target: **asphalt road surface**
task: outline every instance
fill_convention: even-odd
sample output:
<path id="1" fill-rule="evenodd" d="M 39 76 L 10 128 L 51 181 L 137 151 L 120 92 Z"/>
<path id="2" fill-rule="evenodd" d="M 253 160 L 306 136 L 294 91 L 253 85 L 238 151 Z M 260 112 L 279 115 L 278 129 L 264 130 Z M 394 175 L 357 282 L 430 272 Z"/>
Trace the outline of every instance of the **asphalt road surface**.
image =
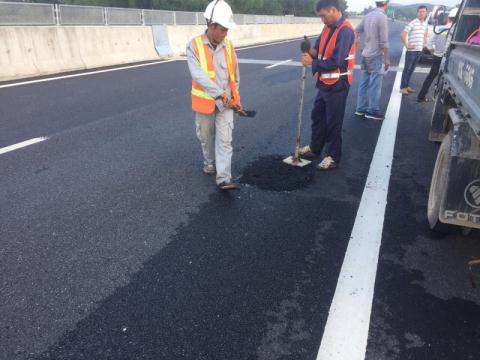
<path id="1" fill-rule="evenodd" d="M 350 93 L 344 124 L 344 159 L 337 170 L 322 174 L 313 168 L 286 170 L 280 160 L 293 151 L 301 67 L 294 66 L 299 57 L 299 41 L 239 50 L 239 58 L 253 60 L 241 63 L 241 89 L 244 105 L 259 112 L 255 119 L 238 118 L 235 123 L 233 172 L 243 187 L 238 193 L 220 193 L 211 178 L 202 173 L 202 155 L 195 134 L 189 95 L 190 79 L 185 60 L 4 88 L 0 87 L 0 360 L 116 359 L 256 360 L 316 359 L 350 239 L 383 123 L 354 118 L 359 72 Z M 423 359 L 478 359 L 480 355 L 480 290 L 470 284 L 466 263 L 480 255 L 479 233 L 442 235 L 429 231 L 426 216 L 428 190 L 438 145 L 427 141 L 431 104 L 417 104 L 414 97 L 403 98 L 397 109 L 391 100 L 398 91 L 393 85 L 397 74 L 392 71 L 384 78 L 382 108 L 389 106 L 398 123 L 388 197 L 383 227 L 371 316 L 363 335 L 367 339 L 366 360 Z M 309 140 L 309 112 L 315 96 L 313 79 L 307 81 L 303 138 Z M 398 65 L 401 57 L 400 25 L 394 24 L 391 31 L 393 65 Z M 9 146 L 42 137 L 44 141 L 2 153 Z M 419 88 L 426 74 L 414 74 L 413 86 Z M 360 277 L 372 263 L 359 263 L 357 271 Z M 266 69 L 266 65 L 291 59 L 289 63 Z M 350 359 L 365 358 L 353 350 Z M 370 314 L 369 309 L 359 308 L 359 312 Z"/>

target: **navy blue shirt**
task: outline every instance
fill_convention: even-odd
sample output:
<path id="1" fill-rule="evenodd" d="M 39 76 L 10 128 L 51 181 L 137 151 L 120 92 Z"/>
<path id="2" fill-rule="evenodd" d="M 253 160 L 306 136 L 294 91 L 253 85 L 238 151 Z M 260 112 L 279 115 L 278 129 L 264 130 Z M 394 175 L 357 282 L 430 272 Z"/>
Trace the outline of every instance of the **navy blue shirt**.
<path id="1" fill-rule="evenodd" d="M 320 36 L 315 43 L 315 48 L 318 52 L 319 59 L 314 59 L 312 65 L 312 73 L 314 74 L 318 72 L 331 71 L 340 68 L 340 72 L 346 72 L 348 68 L 348 61 L 344 60 L 349 56 L 350 50 L 354 43 L 355 39 L 355 34 L 353 30 L 348 27 L 344 27 L 339 31 L 333 57 L 325 60 L 321 58 L 321 52 L 325 49 L 319 49 L 320 45 Z M 348 83 L 348 79 L 346 76 L 342 76 L 338 82 L 334 85 L 327 85 L 319 81 L 317 81 L 316 87 L 320 90 L 329 91 L 336 87 L 337 84 L 344 82 Z M 329 33 L 333 35 L 333 31 L 342 25 L 345 20 L 346 19 L 342 17 L 336 24 L 329 27 L 332 31 Z"/>

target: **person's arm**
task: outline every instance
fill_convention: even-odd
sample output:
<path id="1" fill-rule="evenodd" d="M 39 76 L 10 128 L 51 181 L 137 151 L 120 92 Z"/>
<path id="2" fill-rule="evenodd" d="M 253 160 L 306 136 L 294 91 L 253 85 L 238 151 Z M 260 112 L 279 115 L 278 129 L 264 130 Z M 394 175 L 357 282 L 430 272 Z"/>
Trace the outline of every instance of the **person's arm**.
<path id="1" fill-rule="evenodd" d="M 423 45 L 424 45 L 423 47 L 427 46 L 428 42 L 429 34 L 428 28 L 428 24 L 427 23 L 424 35 L 424 40 Z"/>
<path id="2" fill-rule="evenodd" d="M 202 68 L 195 52 L 193 41 L 187 45 L 186 53 L 188 65 L 192 79 L 202 87 L 206 93 L 215 99 L 221 96 L 224 92 L 216 83 L 209 78 L 207 74 Z"/>
<path id="3" fill-rule="evenodd" d="M 405 48 L 406 47 L 408 49 L 413 49 L 414 47 L 414 45 L 408 42 L 408 35 L 413 28 L 413 26 L 412 22 L 408 24 L 402 32 L 401 35 L 402 42 Z"/>
<path id="4" fill-rule="evenodd" d="M 236 62 L 235 77 L 237 90 L 240 97 L 240 101 L 239 105 L 238 110 L 242 110 L 243 108 L 243 106 L 241 104 L 240 87 L 240 74 L 238 62 L 238 58 L 236 53 L 235 51 L 235 56 Z"/>
<path id="5" fill-rule="evenodd" d="M 432 53 L 436 50 L 437 34 L 434 34 L 434 35 L 428 38 L 427 46 L 426 46 Z"/>
<path id="6" fill-rule="evenodd" d="M 312 71 L 314 74 L 318 72 L 332 71 L 343 66 L 350 53 L 350 50 L 355 40 L 355 34 L 351 29 L 344 27 L 338 35 L 337 42 L 335 47 L 333 56 L 330 58 L 325 60 L 321 59 L 314 59 L 312 62 Z"/>
<path id="7" fill-rule="evenodd" d="M 388 18 L 385 16 L 379 24 L 378 30 L 379 30 L 378 36 L 379 42 L 379 47 L 383 49 L 384 58 L 385 70 L 387 72 L 390 66 L 389 47 L 389 33 Z"/>

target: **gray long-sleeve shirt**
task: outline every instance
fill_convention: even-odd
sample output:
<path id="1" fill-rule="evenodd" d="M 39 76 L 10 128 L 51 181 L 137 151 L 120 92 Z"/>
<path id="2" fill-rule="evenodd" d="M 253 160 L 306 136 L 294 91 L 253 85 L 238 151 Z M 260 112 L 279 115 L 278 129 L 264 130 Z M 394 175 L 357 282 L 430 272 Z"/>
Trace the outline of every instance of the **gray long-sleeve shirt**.
<path id="1" fill-rule="evenodd" d="M 451 28 L 451 24 L 440 28 L 440 34 L 434 33 L 434 36 L 429 37 L 427 46 L 429 50 L 433 51 L 433 55 L 437 57 L 443 57 L 445 53 L 448 43 L 448 39 L 449 29 Z"/>
<path id="2" fill-rule="evenodd" d="M 365 34 L 364 49 L 361 56 L 368 57 L 377 56 L 383 54 L 384 49 L 389 48 L 389 35 L 388 18 L 384 10 L 380 8 L 376 8 L 376 9 L 367 14 L 360 24 L 357 26 L 356 31 L 359 35 Z"/>
<path id="3" fill-rule="evenodd" d="M 227 62 L 224 53 L 224 49 L 226 46 L 225 41 L 217 45 L 216 48 L 212 45 L 205 33 L 204 40 L 204 44 L 206 44 L 211 52 L 213 57 L 215 72 L 215 81 L 211 80 L 201 66 L 195 51 L 195 46 L 192 39 L 187 45 L 186 53 L 188 66 L 193 80 L 199 84 L 209 95 L 215 99 L 225 92 L 230 96 L 232 96 L 231 89 L 229 83 L 229 76 Z M 216 102 L 218 110 L 221 112 L 225 109 L 221 99 L 217 99 Z M 238 62 L 236 68 L 236 77 L 237 89 L 239 88 L 240 78 Z"/>

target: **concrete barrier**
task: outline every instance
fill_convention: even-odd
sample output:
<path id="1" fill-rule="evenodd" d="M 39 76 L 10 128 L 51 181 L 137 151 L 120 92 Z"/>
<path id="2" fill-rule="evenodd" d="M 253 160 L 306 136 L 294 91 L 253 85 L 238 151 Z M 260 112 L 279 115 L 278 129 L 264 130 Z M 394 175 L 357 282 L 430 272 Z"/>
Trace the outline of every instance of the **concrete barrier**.
<path id="1" fill-rule="evenodd" d="M 158 56 L 155 50 L 151 27 L 137 26 L 74 26 L 59 26 L 57 27 L 0 27 L 0 54 L 5 54 L 0 57 L 0 81 L 15 79 L 24 77 L 45 75 L 54 73 L 151 60 L 157 60 Z"/>
<path id="2" fill-rule="evenodd" d="M 235 46 L 247 46 L 261 43 L 298 38 L 304 35 L 315 35 L 320 33 L 323 27 L 322 24 L 264 24 L 260 25 L 243 25 L 239 26 L 228 34 Z M 205 31 L 206 27 L 204 25 L 200 26 L 168 26 L 168 32 L 171 46 L 174 54 L 182 56 L 185 52 L 186 45 L 192 38 Z"/>
<path id="3" fill-rule="evenodd" d="M 305 35 L 310 36 L 319 35 L 323 28 L 323 24 L 318 23 L 314 24 L 281 24 L 243 25 L 239 26 L 234 30 L 229 32 L 229 37 L 236 47 L 255 45 L 257 44 L 285 40 L 299 38 Z M 206 26 L 202 25 L 196 26 L 168 26 L 167 29 L 171 48 L 174 55 L 185 55 L 186 45 L 192 38 L 205 31 Z M 351 23 L 355 26 L 360 23 L 360 19 L 350 19 Z"/>
<path id="4" fill-rule="evenodd" d="M 0 81 L 4 81 L 28 77 L 39 76 L 57 73 L 152 60 L 157 60 L 166 56 L 181 55 L 185 53 L 186 44 L 195 36 L 205 31 L 206 26 L 168 26 L 162 29 L 155 29 L 149 26 L 2 26 L 0 32 Z M 235 46 L 245 46 L 268 42 L 298 38 L 304 35 L 318 35 L 322 29 L 322 24 L 276 24 L 242 25 L 229 34 Z M 351 21 L 356 24 L 358 20 Z"/>

